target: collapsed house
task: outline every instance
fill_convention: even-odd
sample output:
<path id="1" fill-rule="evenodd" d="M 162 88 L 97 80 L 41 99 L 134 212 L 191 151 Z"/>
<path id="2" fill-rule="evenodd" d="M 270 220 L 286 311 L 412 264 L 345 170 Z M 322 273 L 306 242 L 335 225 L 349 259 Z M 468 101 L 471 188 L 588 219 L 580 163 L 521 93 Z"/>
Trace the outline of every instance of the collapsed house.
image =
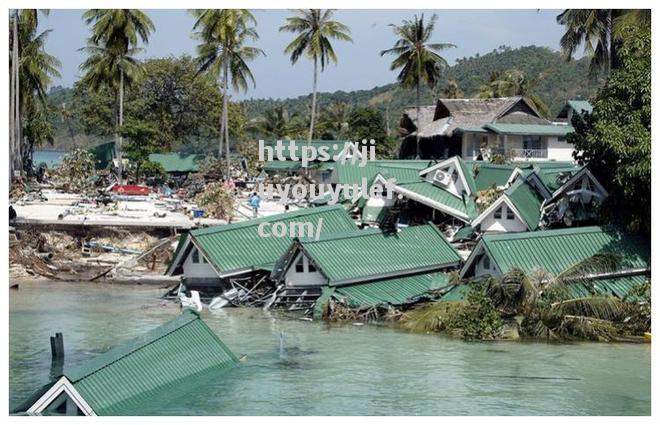
<path id="1" fill-rule="evenodd" d="M 613 254 L 621 257 L 621 261 L 616 270 L 589 275 L 586 279 L 582 278 L 579 283 L 579 292 L 601 295 L 605 294 L 623 297 L 637 284 L 642 283 L 650 277 L 651 260 L 649 243 L 638 236 L 607 227 L 590 226 L 573 228 L 506 234 L 487 234 L 483 235 L 461 269 L 460 274 L 462 278 L 500 277 L 514 269 L 519 269 L 529 275 L 547 273 L 556 276 L 583 261 L 598 254 Z"/>
<path id="2" fill-rule="evenodd" d="M 256 282 L 271 272 L 274 264 L 288 248 L 292 240 L 288 235 L 281 237 L 263 237 L 258 234 L 259 226 L 263 224 L 270 226 L 280 223 L 288 228 L 293 222 L 299 226 L 316 225 L 322 220 L 320 236 L 336 232 L 356 230 L 357 226 L 342 206 L 334 205 L 323 207 L 303 209 L 282 214 L 278 214 L 237 223 L 192 230 L 180 237 L 173 259 L 166 272 L 169 276 L 182 275 L 185 287 L 206 288 L 210 287 L 219 290 L 232 288 L 230 280 L 240 278 L 247 278 Z"/>
<path id="3" fill-rule="evenodd" d="M 343 300 L 352 306 L 363 303 L 368 295 L 368 303 L 376 305 L 381 304 L 402 305 L 417 297 L 422 296 L 432 289 L 446 285 L 447 279 L 436 274 L 457 268 L 462 258 L 434 225 L 428 224 L 403 229 L 397 232 L 383 232 L 377 229 L 357 230 L 325 235 L 318 240 L 298 238 L 294 239 L 271 273 L 271 279 L 283 285 L 283 290 L 279 293 L 276 305 L 284 306 L 291 310 L 309 309 L 320 295 L 322 290 L 326 292 L 325 299 L 332 297 Z"/>
<path id="4" fill-rule="evenodd" d="M 415 107 L 405 109 L 400 124 L 400 133 L 403 138 L 399 153 L 399 158 L 411 158 L 417 156 L 417 136 L 420 140 L 419 157 L 442 159 L 457 155 L 466 159 L 487 160 L 495 156 L 505 156 L 517 161 L 571 160 L 574 147 L 566 141 L 566 135 L 574 130 L 570 125 L 550 121 L 542 116 L 529 101 L 519 95 L 515 97 L 483 99 L 476 98 L 464 99 L 438 99 L 435 105 L 420 107 L 419 119 Z"/>
<path id="5" fill-rule="evenodd" d="M 66 371 L 57 380 L 46 385 L 35 393 L 12 413 L 25 413 L 31 415 L 82 415 L 86 416 L 107 415 L 139 415 L 140 409 L 145 402 L 157 399 L 182 396 L 181 387 L 192 382 L 197 383 L 200 376 L 215 373 L 221 373 L 237 365 L 239 360 L 201 319 L 197 313 L 186 309 L 176 318 L 143 335 L 111 349 L 73 369 Z"/>

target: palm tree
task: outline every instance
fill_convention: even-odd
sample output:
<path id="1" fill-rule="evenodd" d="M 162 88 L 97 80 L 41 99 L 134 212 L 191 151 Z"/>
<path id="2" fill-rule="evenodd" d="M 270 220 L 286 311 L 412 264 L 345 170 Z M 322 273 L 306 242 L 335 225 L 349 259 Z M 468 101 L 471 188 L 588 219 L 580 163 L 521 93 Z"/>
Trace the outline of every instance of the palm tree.
<path id="1" fill-rule="evenodd" d="M 29 168 L 33 146 L 47 136 L 51 129 L 45 118 L 48 106 L 47 101 L 47 89 L 54 77 L 59 77 L 58 69 L 61 65 L 60 61 L 55 57 L 47 53 L 45 49 L 45 40 L 52 30 L 46 30 L 37 34 L 39 12 L 35 9 L 25 9 L 23 10 L 14 10 L 10 18 L 12 30 L 10 34 L 10 44 L 12 48 L 10 59 L 10 67 L 11 71 L 10 82 L 11 101 L 10 106 L 10 172 L 24 167 Z M 41 10 L 41 14 L 48 15 L 48 10 Z M 27 145 L 22 144 L 24 137 L 28 139 Z M 24 133 L 24 129 L 30 130 Z"/>
<path id="2" fill-rule="evenodd" d="M 619 67 L 618 49 L 621 41 L 625 36 L 627 28 L 632 25 L 650 29 L 651 19 L 651 10 L 597 9 L 566 9 L 556 17 L 557 22 L 565 27 L 566 31 L 559 42 L 567 60 L 571 59 L 578 48 L 583 44 L 585 53 L 590 59 L 589 71 L 593 76 L 602 69 L 608 72 Z"/>
<path id="3" fill-rule="evenodd" d="M 317 9 L 302 9 L 297 11 L 297 15 L 287 18 L 285 23 L 279 30 L 298 34 L 294 39 L 285 49 L 285 53 L 290 55 L 291 61 L 294 65 L 303 54 L 312 59 L 314 65 L 311 113 L 309 131 L 308 142 L 313 139 L 316 114 L 316 107 L 318 67 L 320 61 L 321 73 L 329 62 L 337 63 L 337 57 L 329 39 L 335 39 L 345 41 L 352 41 L 349 27 L 337 21 L 331 20 L 335 10 L 329 9 L 325 10 Z"/>
<path id="4" fill-rule="evenodd" d="M 116 93 L 118 112 L 115 136 L 118 160 L 118 175 L 121 183 L 123 172 L 122 145 L 123 108 L 125 87 L 134 81 L 141 73 L 142 67 L 134 57 L 141 49 L 137 47 L 139 42 L 147 44 L 151 33 L 155 28 L 150 18 L 143 12 L 137 9 L 91 9 L 82 14 L 87 25 L 92 24 L 91 33 L 87 46 L 81 49 L 88 52 L 89 56 L 79 67 L 84 73 L 83 82 L 94 90 L 98 90 L 102 87 L 107 87 Z"/>
<path id="5" fill-rule="evenodd" d="M 450 99 L 454 99 L 463 98 L 464 94 L 456 80 L 449 80 L 446 85 L 442 92 L 444 97 Z"/>
<path id="6" fill-rule="evenodd" d="M 197 19 L 193 27 L 197 31 L 194 36 L 203 42 L 197 47 L 198 56 L 197 61 L 199 73 L 207 74 L 217 80 L 222 78 L 223 102 L 219 148 L 219 159 L 222 155 L 223 137 L 226 141 L 226 174 L 230 176 L 230 153 L 228 119 L 228 88 L 230 84 L 235 91 L 246 91 L 249 81 L 255 86 L 255 80 L 246 62 L 254 59 L 260 55 L 265 55 L 261 49 L 244 45 L 249 41 L 258 40 L 258 35 L 254 27 L 256 20 L 248 9 L 204 9 L 191 12 Z"/>
<path id="7" fill-rule="evenodd" d="M 550 110 L 546 103 L 536 94 L 536 90 L 543 77 L 542 73 L 534 78 L 530 78 L 522 71 L 515 69 L 511 69 L 506 71 L 495 71 L 490 73 L 488 80 L 481 84 L 477 93 L 477 97 L 482 98 L 494 98 L 514 96 L 521 96 L 526 98 L 539 112 L 543 117 L 550 117 Z"/>
<path id="8" fill-rule="evenodd" d="M 279 140 L 295 139 L 304 133 L 304 122 L 300 116 L 295 113 L 291 114 L 282 106 L 279 106 L 265 111 L 263 116 L 256 119 L 251 123 L 251 129 L 259 133 L 260 136 Z"/>
<path id="9" fill-rule="evenodd" d="M 401 69 L 397 77 L 402 86 L 408 88 L 416 87 L 416 107 L 417 121 L 419 124 L 420 104 L 420 93 L 422 81 L 426 82 L 429 87 L 434 87 L 439 78 L 442 69 L 448 66 L 447 61 L 438 53 L 443 50 L 454 47 L 452 43 L 434 43 L 430 42 L 437 19 L 437 14 L 432 16 L 428 24 L 424 23 L 423 13 L 419 18 L 415 15 L 413 20 L 404 20 L 402 25 L 391 25 L 395 34 L 399 38 L 392 48 L 380 52 L 381 56 L 388 54 L 396 56 L 391 65 L 390 70 Z M 419 131 L 416 131 L 416 158 L 420 159 L 420 142 Z"/>
<path id="10" fill-rule="evenodd" d="M 325 126 L 332 134 L 335 139 L 340 140 L 346 136 L 348 130 L 349 124 L 348 122 L 351 111 L 351 106 L 344 102 L 333 102 L 325 108 L 324 112 L 322 115 L 322 120 L 325 124 Z"/>

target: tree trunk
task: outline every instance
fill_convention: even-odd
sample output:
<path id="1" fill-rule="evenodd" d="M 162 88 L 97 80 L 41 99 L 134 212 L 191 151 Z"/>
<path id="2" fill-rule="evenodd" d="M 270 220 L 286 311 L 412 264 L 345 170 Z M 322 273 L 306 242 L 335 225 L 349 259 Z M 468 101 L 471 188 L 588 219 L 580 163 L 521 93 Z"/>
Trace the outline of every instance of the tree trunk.
<path id="1" fill-rule="evenodd" d="M 317 85 L 318 71 L 318 61 L 316 57 L 314 57 L 314 67 L 313 84 L 312 101 L 312 105 L 308 141 L 309 143 L 313 139 L 313 135 L 315 122 L 316 108 Z"/>
<path id="2" fill-rule="evenodd" d="M 14 166 L 15 144 L 16 146 L 15 137 L 15 113 L 14 109 L 15 105 L 14 90 L 14 69 L 17 64 L 14 55 L 15 51 L 15 47 L 12 43 L 10 77 L 10 86 L 9 91 L 10 95 L 9 100 L 10 100 L 9 111 L 9 143 L 10 147 L 9 164 L 9 179 L 10 185 L 13 176 Z M 15 40 L 17 33 L 14 26 L 12 24 L 12 32 L 13 40 Z"/>
<path id="3" fill-rule="evenodd" d="M 419 133 L 421 129 L 420 114 L 420 97 L 421 75 L 421 60 L 418 60 L 418 75 L 416 87 L 416 118 L 417 122 L 416 129 L 416 159 L 421 159 L 420 152 L 420 137 Z"/>
<path id="4" fill-rule="evenodd" d="M 225 140 L 226 156 L 226 174 L 228 180 L 231 177 L 230 170 L 230 145 L 229 141 L 228 120 L 228 96 L 229 74 L 229 65 L 228 61 L 225 61 L 224 68 L 224 78 L 225 80 L 224 85 L 223 108 L 223 124 Z"/>
<path id="5" fill-rule="evenodd" d="M 219 143 L 218 150 L 218 160 L 220 161 L 222 157 L 223 151 L 223 144 L 225 129 L 225 114 L 226 106 L 225 101 L 227 94 L 227 84 L 226 77 L 223 76 L 224 80 L 221 85 L 223 85 L 221 94 L 223 99 L 222 101 L 221 122 Z M 224 73 L 224 64 L 223 66 L 223 75 Z"/>
<path id="6" fill-rule="evenodd" d="M 118 164 L 119 184 L 122 184 L 123 180 L 123 161 L 122 148 L 123 138 L 121 134 L 123 123 L 123 108 L 124 86 L 124 75 L 123 70 L 120 70 L 119 96 L 119 100 L 118 129 L 115 136 L 117 143 L 117 154 Z"/>
<path id="7" fill-rule="evenodd" d="M 22 128 L 20 113 L 21 106 L 20 103 L 20 92 L 19 61 L 20 61 L 19 48 L 18 21 L 19 17 L 17 8 L 15 12 L 13 30 L 14 28 L 14 37 L 13 41 L 14 49 L 14 59 L 15 63 L 14 70 L 14 117 L 15 135 L 14 156 L 11 160 L 15 161 L 14 166 L 14 170 L 22 171 Z"/>
<path id="8" fill-rule="evenodd" d="M 618 52 L 621 45 L 621 40 L 616 39 L 613 34 L 615 20 L 621 15 L 621 11 L 617 9 L 614 9 L 609 11 L 610 15 L 609 30 L 608 34 L 609 38 L 609 46 L 610 50 L 609 57 L 609 67 L 608 72 L 609 74 L 620 67 L 621 63 L 620 58 Z"/>

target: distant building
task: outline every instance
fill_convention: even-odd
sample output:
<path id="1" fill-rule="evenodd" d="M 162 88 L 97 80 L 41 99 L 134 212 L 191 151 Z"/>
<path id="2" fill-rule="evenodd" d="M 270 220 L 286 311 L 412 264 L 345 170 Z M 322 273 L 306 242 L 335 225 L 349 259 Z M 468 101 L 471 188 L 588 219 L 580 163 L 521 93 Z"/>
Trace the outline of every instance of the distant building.
<path id="1" fill-rule="evenodd" d="M 205 157 L 201 155 L 169 152 L 167 153 L 158 153 L 150 154 L 148 158 L 150 161 L 161 165 L 170 178 L 177 180 L 185 180 L 189 175 L 189 174 L 198 172 L 200 163 Z"/>
<path id="2" fill-rule="evenodd" d="M 571 124 L 572 118 L 575 114 L 580 114 L 584 112 L 589 113 L 593 112 L 593 108 L 589 101 L 583 100 L 569 100 L 564 106 L 557 116 L 555 121 L 560 122 L 566 123 L 569 125 Z"/>
<path id="3" fill-rule="evenodd" d="M 543 117 L 524 97 L 516 96 L 504 98 L 439 99 L 435 105 L 422 107 L 418 123 L 416 107 L 405 109 L 400 124 L 400 132 L 403 138 L 399 154 L 400 158 L 414 158 L 416 154 L 416 136 L 420 135 L 420 157 L 442 159 L 457 155 L 470 160 L 489 159 L 496 155 L 501 155 L 515 161 L 572 160 L 573 146 L 565 142 L 565 135 L 572 131 L 572 127 L 559 123 L 554 123 Z"/>

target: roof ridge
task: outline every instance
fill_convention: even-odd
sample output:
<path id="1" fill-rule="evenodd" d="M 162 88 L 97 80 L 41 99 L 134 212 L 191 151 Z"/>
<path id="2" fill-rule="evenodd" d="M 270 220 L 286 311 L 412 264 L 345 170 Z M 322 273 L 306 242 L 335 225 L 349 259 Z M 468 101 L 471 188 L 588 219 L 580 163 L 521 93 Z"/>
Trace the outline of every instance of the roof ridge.
<path id="1" fill-rule="evenodd" d="M 311 215 L 319 213 L 323 211 L 331 211 L 345 208 L 341 205 L 337 204 L 323 206 L 310 208 L 302 208 L 298 210 L 286 212 L 240 222 L 191 230 L 189 233 L 193 236 L 202 236 L 222 232 L 240 229 L 274 221 L 278 221 L 290 218 Z"/>
<path id="2" fill-rule="evenodd" d="M 534 238 L 558 236 L 558 235 L 602 232 L 608 230 L 608 226 L 585 226 L 583 227 L 573 227 L 569 228 L 545 230 L 513 233 L 493 234 L 484 234 L 481 239 L 485 242 L 495 242 L 511 240 L 518 240 Z"/>
<path id="3" fill-rule="evenodd" d="M 176 331 L 185 327 L 191 324 L 197 320 L 201 320 L 199 313 L 189 309 L 184 309 L 182 313 L 175 318 L 156 327 L 144 334 L 125 341 L 118 345 L 93 358 L 89 359 L 82 364 L 63 374 L 73 382 L 81 380 L 93 374 L 114 364 L 132 354 L 160 340 Z M 130 345 L 139 342 L 143 342 L 129 350 L 126 350 Z M 108 357 L 113 355 L 115 351 L 118 352 L 114 357 L 105 361 L 104 357 Z M 101 364 L 92 368 L 90 367 L 96 362 Z M 163 328 L 168 329 L 163 334 Z"/>

